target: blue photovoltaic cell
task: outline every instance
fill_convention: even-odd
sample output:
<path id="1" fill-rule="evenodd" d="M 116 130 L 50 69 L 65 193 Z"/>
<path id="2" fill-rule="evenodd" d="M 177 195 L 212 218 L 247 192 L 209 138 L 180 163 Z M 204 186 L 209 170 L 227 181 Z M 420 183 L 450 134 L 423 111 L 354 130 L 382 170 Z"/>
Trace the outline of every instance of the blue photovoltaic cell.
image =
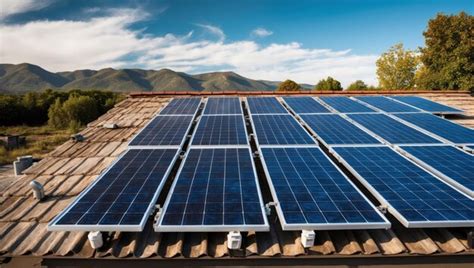
<path id="1" fill-rule="evenodd" d="M 315 142 L 302 126 L 289 114 L 287 115 L 252 115 L 252 120 L 254 125 L 254 129 L 259 145 L 265 145 L 302 144 L 315 144 Z"/>
<path id="2" fill-rule="evenodd" d="M 71 205 L 63 213 L 58 216 L 50 227 L 55 230 L 112 231 L 120 230 L 127 231 L 141 231 L 150 212 L 166 179 L 168 173 L 177 155 L 177 149 L 130 149 L 109 169 Z"/>
<path id="3" fill-rule="evenodd" d="M 173 231 L 173 229 L 166 229 L 167 226 L 183 226 L 194 227 L 198 230 L 214 226 L 216 229 L 205 229 L 209 231 L 224 231 L 218 227 L 233 226 L 231 230 L 244 230 L 249 226 L 258 226 L 263 227 L 267 226 L 264 218 L 262 201 L 260 197 L 259 190 L 249 148 L 222 148 L 220 149 L 191 149 L 188 154 L 169 195 L 162 219 L 157 229 L 163 231 Z"/>
<path id="4" fill-rule="evenodd" d="M 386 200 L 388 206 L 396 210 L 404 219 L 400 219 L 406 227 L 474 226 L 474 201 L 422 169 L 388 147 L 338 147 L 334 148 L 337 154 L 375 190 L 377 195 Z"/>
<path id="5" fill-rule="evenodd" d="M 158 146 L 173 145 L 180 146 L 186 136 L 194 116 L 165 116 L 159 115 L 152 119 L 152 121 L 141 130 L 137 136 L 133 138 L 129 145 L 130 146 Z"/>
<path id="6" fill-rule="evenodd" d="M 194 115 L 199 106 L 201 102 L 201 98 L 175 98 L 159 113 L 162 115 L 171 115 L 175 114 L 190 115 Z"/>
<path id="7" fill-rule="evenodd" d="M 199 123 L 192 142 L 192 145 L 244 145 L 248 144 L 247 139 L 247 134 L 242 115 L 218 115 L 214 116 L 202 116 Z"/>
<path id="8" fill-rule="evenodd" d="M 452 146 L 403 146 L 402 149 L 453 180 L 465 188 L 470 196 L 474 196 L 474 155 L 465 152 Z"/>
<path id="9" fill-rule="evenodd" d="M 382 114 L 350 114 L 349 117 L 392 144 L 420 144 L 441 143 L 441 142 L 410 127 L 389 117 L 389 116 Z"/>
<path id="10" fill-rule="evenodd" d="M 242 114 L 241 104 L 239 98 L 237 97 L 217 97 L 213 98 L 208 98 L 208 99 L 205 110 L 204 109 L 204 114 Z"/>
<path id="11" fill-rule="evenodd" d="M 301 115 L 301 117 L 312 130 L 328 145 L 347 144 L 380 144 L 380 142 L 376 139 L 359 128 L 337 114 L 322 114 L 320 115 Z"/>
<path id="12" fill-rule="evenodd" d="M 434 115 L 429 114 L 425 113 L 415 113 L 411 114 L 394 114 L 395 116 L 415 125 L 430 132 L 454 143 L 465 144 L 470 143 L 474 143 L 474 130 L 470 129 Z"/>
<path id="13" fill-rule="evenodd" d="M 274 113 L 283 114 L 287 114 L 288 112 L 280 102 L 274 97 L 247 97 L 247 100 L 250 112 L 253 114 L 267 114 Z"/>
<path id="14" fill-rule="evenodd" d="M 432 101 L 421 97 L 413 96 L 391 96 L 391 98 L 395 99 L 402 102 L 413 106 L 428 112 L 437 113 L 462 113 L 463 111 Z"/>
<path id="15" fill-rule="evenodd" d="M 289 105 L 294 112 L 299 114 L 304 113 L 332 113 L 328 109 L 318 102 L 312 98 L 310 97 L 284 97 L 285 102 Z"/>
<path id="16" fill-rule="evenodd" d="M 319 97 L 321 100 L 339 112 L 344 113 L 370 112 L 375 112 L 374 110 L 362 104 L 347 97 Z"/>
<path id="17" fill-rule="evenodd" d="M 377 108 L 383 111 L 388 112 L 418 112 L 420 111 L 416 109 L 409 106 L 382 96 L 363 96 L 361 97 L 356 97 L 356 98 Z"/>
<path id="18" fill-rule="evenodd" d="M 268 172 L 271 187 L 283 215 L 284 229 L 288 230 L 292 225 L 299 230 L 306 226 L 321 229 L 340 229 L 342 224 L 344 229 L 358 228 L 362 228 L 366 225 L 372 225 L 372 228 L 383 228 L 390 225 L 355 187 L 335 166 L 319 148 L 261 148 L 264 162 Z"/>

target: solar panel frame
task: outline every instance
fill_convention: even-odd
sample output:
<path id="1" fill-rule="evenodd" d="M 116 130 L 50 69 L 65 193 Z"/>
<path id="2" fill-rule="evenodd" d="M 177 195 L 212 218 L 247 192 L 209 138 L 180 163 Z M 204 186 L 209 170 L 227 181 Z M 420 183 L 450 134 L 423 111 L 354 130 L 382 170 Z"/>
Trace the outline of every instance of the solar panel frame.
<path id="1" fill-rule="evenodd" d="M 471 154 L 461 149 L 451 145 L 425 146 L 414 145 L 412 146 L 405 146 L 397 147 L 396 150 L 400 153 L 418 164 L 437 176 L 464 193 L 474 200 L 474 182 L 472 182 L 471 185 L 465 185 L 462 180 L 466 178 L 461 178 L 461 181 L 454 177 L 449 175 L 442 171 L 443 168 L 450 168 L 445 166 L 441 167 L 436 167 L 436 166 L 417 156 L 409 150 L 412 148 L 424 148 L 428 149 L 435 148 L 443 148 L 448 147 L 455 152 L 463 155 L 463 154 L 473 158 L 471 162 L 474 162 L 474 156 Z M 472 172 L 472 176 L 473 181 L 474 181 L 474 172 Z M 470 166 L 474 168 L 474 164 Z M 470 165 L 467 162 L 466 165 Z M 456 166 L 451 168 L 457 168 Z"/>
<path id="2" fill-rule="evenodd" d="M 154 225 L 154 230 L 157 232 L 219 232 L 242 231 L 247 231 L 266 232 L 270 230 L 270 228 L 266 214 L 264 209 L 265 205 L 263 199 L 258 179 L 258 174 L 253 160 L 251 151 L 249 146 L 243 147 L 228 146 L 226 147 L 201 148 L 195 147 L 190 148 L 182 162 L 177 172 L 165 201 L 159 218 Z M 177 186 L 179 178 L 191 150 L 204 150 L 206 149 L 245 149 L 248 151 L 253 172 L 260 205 L 261 205 L 261 211 L 264 223 L 263 225 L 254 225 L 250 224 L 244 225 L 167 225 L 162 225 L 165 216 L 175 189 Z"/>
<path id="3" fill-rule="evenodd" d="M 243 111 L 240 98 L 238 97 L 209 97 L 205 103 L 202 115 L 206 115 L 210 116 L 217 115 L 243 115 Z M 238 103 L 239 111 L 234 113 L 217 113 L 209 112 L 209 102 L 218 100 L 220 99 L 224 99 L 233 100 L 237 99 Z"/>
<path id="4" fill-rule="evenodd" d="M 235 114 L 237 115 L 201 115 L 198 122 L 196 126 L 196 128 L 192 135 L 189 143 L 192 148 L 206 148 L 210 147 L 217 148 L 221 147 L 225 148 L 230 147 L 242 147 L 244 148 L 249 146 L 250 145 L 248 132 L 247 131 L 245 119 L 242 115 Z M 194 143 L 197 138 L 196 136 L 197 134 L 203 118 L 208 117 L 208 118 L 215 117 L 235 117 L 238 116 L 241 118 L 242 122 L 243 129 L 245 133 L 245 141 L 247 141 L 243 144 L 196 144 Z"/>
<path id="5" fill-rule="evenodd" d="M 358 97 L 353 97 L 354 100 L 356 100 L 377 111 L 389 113 L 393 113 L 398 112 L 398 113 L 411 112 L 420 112 L 421 110 L 412 106 L 405 104 L 383 96 L 360 96 Z M 386 103 L 380 103 L 378 104 L 374 103 L 378 100 Z M 390 107 L 385 106 L 387 103 Z"/>
<path id="6" fill-rule="evenodd" d="M 282 147 L 278 146 L 258 147 L 259 154 L 266 179 L 269 185 L 270 191 L 273 199 L 277 204 L 275 208 L 283 230 L 285 231 L 296 230 L 326 230 L 367 229 L 386 229 L 390 228 L 391 224 L 386 218 L 355 185 L 329 157 L 318 147 L 289 145 L 289 146 Z M 266 148 L 300 148 L 317 149 L 348 182 L 377 213 L 385 222 L 383 224 L 377 223 L 337 223 L 315 224 L 291 224 L 287 223 L 284 213 L 280 205 L 281 203 L 278 198 L 277 192 L 272 180 L 262 149 Z"/>
<path id="7" fill-rule="evenodd" d="M 394 100 L 402 103 L 419 109 L 428 112 L 438 114 L 463 114 L 464 111 L 445 105 L 425 98 L 418 96 L 387 96 Z M 429 108 L 430 105 L 434 107 Z"/>
<path id="8" fill-rule="evenodd" d="M 159 113 L 159 115 L 195 115 L 199 109 L 199 107 L 202 102 L 202 98 L 194 97 L 188 97 L 184 98 L 174 98 L 169 102 L 167 104 Z M 181 106 L 178 106 L 178 108 L 173 107 L 173 102 L 188 101 L 193 101 L 195 100 L 199 102 L 197 104 L 193 111 L 191 105 L 191 108 L 189 112 L 181 112 L 177 113 L 172 109 L 180 109 Z M 187 107 L 188 106 L 185 106 L 185 111 Z M 168 110 L 172 110 L 169 113 Z"/>
<path id="9" fill-rule="evenodd" d="M 374 188 L 366 179 L 357 172 L 355 168 L 351 165 L 339 154 L 334 150 L 341 147 L 334 147 L 329 149 L 330 153 L 353 175 L 381 204 L 387 208 L 388 212 L 392 215 L 407 228 L 427 228 L 470 227 L 474 226 L 474 220 L 464 221 L 454 221 L 450 220 L 440 221 L 409 221 L 399 212 L 393 207 L 390 204 L 382 195 L 379 191 Z M 453 189 L 461 195 L 462 195 L 469 199 L 469 197 L 451 185 L 446 183 L 424 168 L 417 163 L 412 161 L 405 156 L 396 152 L 391 148 L 385 145 L 380 145 L 378 146 L 369 146 L 372 147 L 382 147 L 387 148 L 395 152 L 401 157 L 430 175 L 434 178 L 439 180 L 447 186 Z"/>
<path id="10" fill-rule="evenodd" d="M 246 107 L 247 107 L 250 113 L 257 114 L 287 114 L 288 112 L 285 107 L 280 103 L 276 97 L 249 97 L 245 98 Z M 262 105 L 267 105 L 267 104 L 269 102 L 274 102 L 274 106 L 275 105 L 281 109 L 275 109 L 272 111 L 264 111 L 258 107 L 260 106 L 258 105 L 264 106 Z M 261 100 L 266 100 L 258 103 Z M 253 102 L 256 102 L 254 106 Z M 265 102 L 268 102 L 266 103 L 261 103 L 267 101 Z"/>
<path id="11" fill-rule="evenodd" d="M 352 113 L 376 113 L 379 111 L 374 110 L 364 103 L 362 103 L 349 97 L 339 96 L 323 96 L 318 98 L 320 101 L 324 103 L 335 111 L 339 113 L 343 113 L 347 114 Z M 328 102 L 331 100 L 348 100 L 348 102 L 344 103 L 340 103 L 338 104 L 334 102 Z M 349 103 L 356 106 L 358 107 L 354 107 L 350 108 Z M 336 105 L 340 105 L 338 106 L 336 108 Z"/>
<path id="12" fill-rule="evenodd" d="M 332 112 L 329 108 L 325 106 L 325 104 L 320 102 L 318 98 L 310 97 L 284 97 L 282 98 L 288 108 L 289 109 L 295 114 L 331 114 Z M 313 108 L 316 110 L 312 111 L 308 111 L 304 112 L 303 109 L 307 109 L 310 104 L 311 106 L 311 101 L 313 101 L 317 105 Z M 298 107 L 296 103 L 291 101 L 291 100 L 295 100 L 299 101 L 300 100 L 305 101 L 306 99 L 306 103 L 304 102 L 300 104 L 302 105 L 307 105 L 305 106 Z"/>
<path id="13" fill-rule="evenodd" d="M 334 146 L 352 146 L 357 145 L 361 146 L 372 145 L 382 144 L 383 142 L 377 137 L 368 133 L 357 125 L 353 123 L 341 114 L 303 114 L 298 116 L 304 123 L 313 135 L 317 137 L 318 141 L 322 143 L 327 147 Z M 360 132 L 368 137 L 375 142 L 369 143 L 332 143 L 323 137 L 324 135 L 317 134 L 325 131 L 317 131 L 313 128 L 311 123 L 308 118 L 313 116 L 320 117 L 328 116 L 329 117 L 333 117 L 337 116 L 346 122 Z M 327 127 L 334 127 L 334 124 L 328 124 Z"/>
<path id="14" fill-rule="evenodd" d="M 194 119 L 196 114 L 198 110 L 196 110 L 194 115 L 161 115 L 159 114 L 157 115 L 147 122 L 145 126 L 129 140 L 128 144 L 128 148 L 133 149 L 151 149 L 168 148 L 172 149 L 177 148 L 181 148 L 184 144 L 187 138 L 189 132 L 193 124 Z M 180 143 L 179 144 L 155 145 L 134 145 L 132 144 L 139 136 L 143 134 L 146 130 L 154 121 L 155 119 L 162 117 L 160 118 L 167 117 L 177 117 L 181 118 L 188 117 L 191 119 Z"/>
<path id="15" fill-rule="evenodd" d="M 154 209 L 155 205 L 162 190 L 172 170 L 174 165 L 180 154 L 180 150 L 176 149 L 174 156 L 171 160 L 166 171 L 162 176 L 161 181 L 152 198 L 146 210 L 143 215 L 139 225 L 130 225 L 126 224 L 122 225 L 118 224 L 119 225 L 68 225 L 64 224 L 60 225 L 55 224 L 64 216 L 81 200 L 83 196 L 90 192 L 99 181 L 108 174 L 108 173 L 130 150 L 173 150 L 173 148 L 161 148 L 159 149 L 127 149 L 116 159 L 88 186 L 76 197 L 72 203 L 68 205 L 65 209 L 48 223 L 47 228 L 48 231 L 98 231 L 111 232 L 115 231 L 130 232 L 142 232 L 149 217 L 149 216 Z"/>

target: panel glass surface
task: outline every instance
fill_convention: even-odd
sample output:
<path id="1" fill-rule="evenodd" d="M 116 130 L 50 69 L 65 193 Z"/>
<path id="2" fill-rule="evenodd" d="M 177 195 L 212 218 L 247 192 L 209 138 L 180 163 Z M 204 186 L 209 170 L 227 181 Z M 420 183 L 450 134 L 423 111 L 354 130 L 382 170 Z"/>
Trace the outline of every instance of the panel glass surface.
<path id="1" fill-rule="evenodd" d="M 350 114 L 349 117 L 355 121 L 384 139 L 389 142 L 393 144 L 424 144 L 441 143 L 441 142 L 408 126 L 386 115 L 382 114 Z"/>
<path id="2" fill-rule="evenodd" d="M 175 114 L 190 115 L 194 115 L 199 106 L 201 102 L 201 98 L 175 98 L 159 113 L 162 115 L 171 115 Z"/>
<path id="3" fill-rule="evenodd" d="M 302 126 L 290 115 L 252 115 L 252 119 L 254 126 L 254 131 L 257 137 L 258 143 L 261 145 L 304 144 L 315 144 L 315 142 Z"/>
<path id="4" fill-rule="evenodd" d="M 474 189 L 474 155 L 467 153 L 452 146 L 403 146 L 401 148 L 438 171 L 442 173 L 464 187 L 470 191 L 470 195 L 472 196 Z"/>
<path id="5" fill-rule="evenodd" d="M 293 225 L 303 227 L 307 225 L 313 225 L 325 229 L 335 228 L 339 225 L 347 225 L 345 229 L 351 229 L 350 225 L 355 225 L 374 224 L 386 225 L 386 221 L 378 212 L 335 166 L 319 148 L 261 148 L 265 165 L 269 174 L 269 180 L 275 194 L 274 199 L 277 201 L 287 225 Z"/>
<path id="6" fill-rule="evenodd" d="M 301 117 L 312 130 L 328 145 L 345 144 L 380 144 L 380 141 L 379 141 L 359 128 L 337 114 L 323 114 L 321 115 L 301 115 Z"/>
<path id="7" fill-rule="evenodd" d="M 242 114 L 241 104 L 239 98 L 237 97 L 217 97 L 213 98 L 208 98 L 208 99 L 205 110 L 204 109 L 204 114 Z"/>
<path id="8" fill-rule="evenodd" d="M 222 148 L 220 149 L 193 149 L 189 151 L 181 170 L 177 176 L 177 180 L 173 186 L 168 199 L 162 219 L 158 227 L 164 229 L 168 226 L 181 226 L 196 227 L 195 231 L 216 225 L 216 229 L 205 229 L 209 231 L 219 231 L 218 226 L 236 226 L 234 230 L 244 229 L 246 225 L 257 226 L 262 226 L 266 225 L 263 212 L 263 204 L 259 194 L 259 190 L 249 148 Z"/>
<path id="9" fill-rule="evenodd" d="M 142 231 L 145 220 L 149 217 L 150 208 L 152 209 L 172 164 L 177 154 L 177 149 L 130 149 L 109 169 L 71 205 L 55 220 L 53 228 L 64 230 L 88 230 L 92 231 L 111 230 Z"/>
<path id="10" fill-rule="evenodd" d="M 362 104 L 347 97 L 319 97 L 321 100 L 339 112 L 344 113 L 370 112 L 375 112 L 374 110 Z"/>
<path id="11" fill-rule="evenodd" d="M 299 114 L 304 113 L 332 113 L 328 109 L 318 102 L 312 98 L 310 97 L 284 97 L 285 102 L 289 105 L 294 112 Z"/>
<path id="12" fill-rule="evenodd" d="M 441 137 L 454 143 L 465 144 L 470 143 L 474 143 L 474 130 L 470 129 L 434 115 L 429 114 L 425 113 L 415 113 L 411 114 L 394 114 L 395 116 L 426 130 Z"/>
<path id="13" fill-rule="evenodd" d="M 252 114 L 269 114 L 274 113 L 283 114 L 287 114 L 288 112 L 280 102 L 274 97 L 247 97 L 247 101 L 249 106 L 249 109 Z"/>
<path id="14" fill-rule="evenodd" d="M 405 226 L 410 227 L 465 226 L 474 226 L 474 201 L 422 169 L 388 147 L 338 147 L 334 149 L 343 159 L 354 170 L 392 207 L 403 217 Z"/>
<path id="15" fill-rule="evenodd" d="M 147 125 L 141 130 L 137 136 L 133 138 L 129 145 L 130 146 L 159 146 L 174 145 L 178 146 L 181 145 L 189 129 L 193 119 L 193 116 L 164 116 L 158 115 Z"/>
<path id="16" fill-rule="evenodd" d="M 377 108 L 383 111 L 388 112 L 418 112 L 420 111 L 416 109 L 385 97 L 379 96 L 362 96 L 360 97 L 356 97 L 356 98 Z"/>
<path id="17" fill-rule="evenodd" d="M 437 113 L 462 113 L 463 111 L 444 105 L 424 98 L 416 96 L 391 96 L 391 98 L 395 99 L 402 102 L 413 106 L 428 112 Z"/>
<path id="18" fill-rule="evenodd" d="M 193 138 L 192 145 L 244 145 L 248 144 L 247 139 L 247 134 L 242 115 L 217 115 L 215 116 L 202 116 Z"/>

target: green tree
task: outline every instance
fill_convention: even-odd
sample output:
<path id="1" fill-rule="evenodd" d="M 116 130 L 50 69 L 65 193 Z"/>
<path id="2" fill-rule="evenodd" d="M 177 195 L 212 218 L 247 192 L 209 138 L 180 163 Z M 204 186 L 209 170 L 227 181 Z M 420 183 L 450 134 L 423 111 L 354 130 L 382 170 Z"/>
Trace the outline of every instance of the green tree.
<path id="1" fill-rule="evenodd" d="M 349 85 L 347 89 L 348 90 L 365 90 L 369 88 L 367 84 L 366 84 L 361 80 L 356 80 L 356 81 Z"/>
<path id="2" fill-rule="evenodd" d="M 379 82 L 381 88 L 386 89 L 410 89 L 414 87 L 415 83 L 415 73 L 418 64 L 418 60 L 414 51 L 404 49 L 403 44 L 400 43 L 393 46 L 386 52 L 382 54 L 380 58 L 376 62 L 377 70 L 376 72 Z"/>
<path id="3" fill-rule="evenodd" d="M 66 115 L 63 109 L 62 103 L 60 99 L 61 98 L 57 98 L 53 104 L 50 107 L 48 111 L 48 124 L 53 127 L 58 129 L 63 128 L 67 125 L 67 120 Z"/>
<path id="4" fill-rule="evenodd" d="M 277 91 L 297 91 L 301 90 L 301 86 L 297 83 L 293 81 L 288 79 L 278 85 Z"/>
<path id="5" fill-rule="evenodd" d="M 323 79 L 318 82 L 315 86 L 315 90 L 329 90 L 338 91 L 343 90 L 343 89 L 340 82 L 329 76 L 325 79 Z"/>
<path id="6" fill-rule="evenodd" d="M 425 38 L 425 47 L 420 49 L 421 53 L 420 59 L 424 66 L 417 75 L 417 83 L 420 88 L 435 89 L 461 89 L 474 90 L 474 16 L 468 14 L 463 11 L 456 15 L 449 15 L 439 14 L 428 22 L 428 28 L 423 34 Z"/>
<path id="7" fill-rule="evenodd" d="M 63 103 L 63 109 L 69 122 L 76 124 L 84 125 L 90 122 L 95 119 L 98 115 L 97 106 L 97 102 L 92 97 L 86 96 L 81 96 L 73 94 L 68 99 L 68 100 Z"/>

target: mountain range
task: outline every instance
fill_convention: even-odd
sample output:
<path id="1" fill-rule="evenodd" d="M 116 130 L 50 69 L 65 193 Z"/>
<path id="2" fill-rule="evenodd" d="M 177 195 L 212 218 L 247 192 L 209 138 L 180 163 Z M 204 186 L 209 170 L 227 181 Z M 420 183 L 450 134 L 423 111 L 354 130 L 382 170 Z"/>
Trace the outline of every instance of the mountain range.
<path id="1" fill-rule="evenodd" d="M 99 70 L 79 70 L 67 72 L 50 72 L 36 65 L 25 63 L 20 64 L 0 64 L 0 93 L 22 93 L 30 91 L 36 91 L 50 88 L 67 90 L 72 89 L 88 89 L 118 91 L 122 92 L 139 91 L 209 91 L 236 90 L 246 91 L 261 90 L 275 90 L 280 82 L 276 81 L 255 80 L 244 77 L 234 72 L 213 72 L 193 75 L 182 72 L 178 72 L 168 69 L 154 70 L 132 69 L 117 69 L 107 68 Z M 312 85 L 302 84 L 302 87 L 311 89 Z"/>

